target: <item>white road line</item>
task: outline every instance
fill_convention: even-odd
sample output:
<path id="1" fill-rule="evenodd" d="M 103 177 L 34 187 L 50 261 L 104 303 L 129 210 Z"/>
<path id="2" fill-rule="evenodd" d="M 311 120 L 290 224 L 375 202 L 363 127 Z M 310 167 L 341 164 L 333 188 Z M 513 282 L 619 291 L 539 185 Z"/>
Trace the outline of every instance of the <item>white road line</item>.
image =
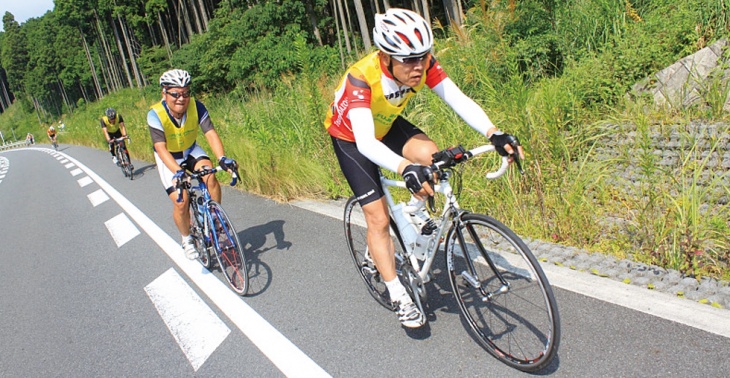
<path id="1" fill-rule="evenodd" d="M 730 311 L 675 297 L 666 293 L 656 292 L 604 278 L 576 271 L 546 263 L 541 264 L 552 286 L 577 293 L 682 324 L 725 337 L 730 338 Z M 342 219 L 344 210 L 342 206 L 319 202 L 309 201 L 293 201 L 291 205 L 338 219 Z M 364 227 L 364 220 L 360 223 L 355 217 L 354 221 Z"/>
<path id="2" fill-rule="evenodd" d="M 74 166 L 76 166 L 72 163 L 69 163 L 65 165 L 65 168 L 69 169 Z"/>
<path id="3" fill-rule="evenodd" d="M 60 161 L 61 164 L 65 164 L 69 162 L 68 161 L 67 159 L 64 159 Z"/>
<path id="4" fill-rule="evenodd" d="M 78 166 L 102 188 L 149 236 L 169 257 L 210 299 L 271 362 L 287 377 L 331 377 L 302 351 L 249 306 L 214 275 L 202 267 L 198 262 L 189 260 L 185 256 L 179 243 L 167 234 L 141 211 L 97 174 L 74 158 L 67 156 L 67 158 Z"/>
<path id="5" fill-rule="evenodd" d="M 73 175 L 71 176 L 76 176 L 84 172 L 82 170 L 77 168 L 77 169 L 71 171 L 69 172 Z"/>
<path id="6" fill-rule="evenodd" d="M 63 156 L 59 155 L 58 156 L 57 154 L 56 159 L 60 161 L 60 160 L 64 158 Z"/>
<path id="7" fill-rule="evenodd" d="M 140 234 L 140 232 L 131 221 L 124 213 L 121 213 L 104 223 L 118 247 L 120 247 Z"/>
<path id="8" fill-rule="evenodd" d="M 104 202 L 108 200 L 109 200 L 109 198 L 103 190 L 99 189 L 98 190 L 88 195 L 87 196 L 90 201 L 94 207 L 95 207 Z"/>
<path id="9" fill-rule="evenodd" d="M 215 314 L 172 267 L 144 288 L 166 325 L 195 371 L 197 371 L 229 334 L 230 330 Z"/>
<path id="10" fill-rule="evenodd" d="M 93 181 L 90 177 L 86 176 L 77 181 L 80 186 L 80 187 L 84 187 L 92 183 Z"/>

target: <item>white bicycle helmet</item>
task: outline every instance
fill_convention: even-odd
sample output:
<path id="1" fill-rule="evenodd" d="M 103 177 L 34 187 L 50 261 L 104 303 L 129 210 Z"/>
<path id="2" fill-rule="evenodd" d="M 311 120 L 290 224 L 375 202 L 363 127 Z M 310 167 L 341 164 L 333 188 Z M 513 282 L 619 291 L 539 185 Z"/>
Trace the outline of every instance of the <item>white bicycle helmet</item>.
<path id="1" fill-rule="evenodd" d="M 191 76 L 187 71 L 179 69 L 174 69 L 164 72 L 160 78 L 160 85 L 164 87 L 186 87 L 190 85 L 191 81 Z"/>
<path id="2" fill-rule="evenodd" d="M 392 8 L 387 10 L 385 14 L 375 14 L 375 26 L 373 30 L 374 42 L 379 49 L 388 55 L 401 57 L 416 56 L 424 54 L 430 51 L 433 45 L 433 34 L 428 22 L 415 12 L 406 9 Z"/>

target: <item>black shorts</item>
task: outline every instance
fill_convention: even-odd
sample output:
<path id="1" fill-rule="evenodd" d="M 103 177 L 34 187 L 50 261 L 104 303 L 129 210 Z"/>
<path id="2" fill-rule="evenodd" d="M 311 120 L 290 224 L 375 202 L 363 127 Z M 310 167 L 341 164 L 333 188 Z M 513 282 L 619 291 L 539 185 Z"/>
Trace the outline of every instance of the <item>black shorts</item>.
<path id="1" fill-rule="evenodd" d="M 379 199 L 384 195 L 379 178 L 378 166 L 359 152 L 355 143 L 342 140 L 332 137 L 333 147 L 342 171 L 352 191 L 362 206 Z M 398 116 L 389 131 L 381 141 L 391 150 L 399 155 L 403 156 L 403 147 L 410 138 L 418 134 L 424 134 L 424 132 L 403 118 Z"/>

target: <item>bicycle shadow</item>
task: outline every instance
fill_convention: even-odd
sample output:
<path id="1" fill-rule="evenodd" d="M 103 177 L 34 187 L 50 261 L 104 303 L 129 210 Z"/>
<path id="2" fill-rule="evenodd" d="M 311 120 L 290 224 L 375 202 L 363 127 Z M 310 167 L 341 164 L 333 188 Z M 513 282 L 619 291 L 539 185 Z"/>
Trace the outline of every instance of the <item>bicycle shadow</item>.
<path id="1" fill-rule="evenodd" d="M 133 172 L 135 178 L 142 177 L 144 176 L 146 171 L 150 170 L 154 170 L 157 166 L 154 164 L 149 164 L 138 168 L 138 167 L 135 166 L 135 168 Z"/>
<path id="2" fill-rule="evenodd" d="M 270 250 L 275 249 L 281 250 L 288 249 L 292 246 L 292 243 L 284 240 L 283 220 L 275 220 L 262 225 L 254 226 L 237 233 L 240 241 L 241 241 L 244 254 L 248 262 L 249 278 L 249 284 L 248 297 L 254 297 L 262 293 L 271 285 L 272 279 L 272 271 L 270 267 L 260 260 L 260 255 Z M 271 245 L 267 236 L 271 234 L 274 238 L 275 244 Z"/>

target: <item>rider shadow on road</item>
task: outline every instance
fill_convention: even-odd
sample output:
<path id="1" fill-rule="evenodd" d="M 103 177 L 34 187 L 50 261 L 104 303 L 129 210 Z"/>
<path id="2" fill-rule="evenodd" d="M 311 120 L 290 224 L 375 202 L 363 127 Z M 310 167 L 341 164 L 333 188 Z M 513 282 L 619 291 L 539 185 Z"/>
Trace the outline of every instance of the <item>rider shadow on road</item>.
<path id="1" fill-rule="evenodd" d="M 256 296 L 264 292 L 266 288 L 270 285 L 272 280 L 270 267 L 261 261 L 259 255 L 272 249 L 282 250 L 291 248 L 292 243 L 284 240 L 283 220 L 275 220 L 262 225 L 252 227 L 239 232 L 238 235 L 241 241 L 245 256 L 248 262 L 249 276 L 249 288 L 247 296 L 251 297 Z M 272 234 L 276 243 L 272 245 L 266 236 Z"/>

